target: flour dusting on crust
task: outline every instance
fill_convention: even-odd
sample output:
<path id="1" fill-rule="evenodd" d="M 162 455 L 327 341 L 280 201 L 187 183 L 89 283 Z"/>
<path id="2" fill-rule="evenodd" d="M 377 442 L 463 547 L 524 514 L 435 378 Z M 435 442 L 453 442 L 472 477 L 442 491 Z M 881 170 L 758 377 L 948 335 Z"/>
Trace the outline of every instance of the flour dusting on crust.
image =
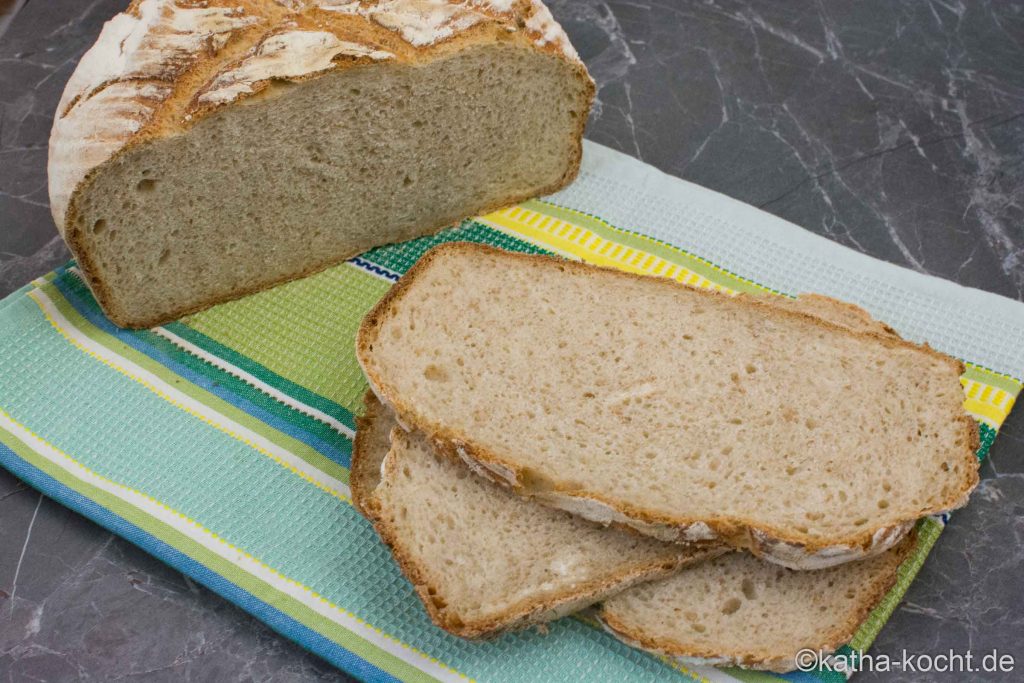
<path id="1" fill-rule="evenodd" d="M 144 0 L 136 6 L 137 13 L 123 13 L 116 16 L 105 25 L 97 42 L 82 58 L 66 87 L 59 109 L 63 116 L 81 99 L 88 97 L 112 81 L 141 80 L 171 80 L 185 71 L 207 50 L 216 51 L 224 46 L 232 33 L 261 21 L 260 17 L 249 15 L 240 7 L 191 7 L 164 0 Z"/>
<path id="2" fill-rule="evenodd" d="M 509 32 L 523 29 L 539 47 L 553 45 L 571 59 L 578 60 L 578 56 L 561 27 L 554 19 L 547 7 L 539 0 L 372 0 L 368 2 L 356 0 L 316 0 L 315 4 L 320 8 L 334 12 L 360 15 L 400 35 L 408 43 L 417 47 L 424 47 L 441 42 L 469 28 L 486 21 L 498 21 Z"/>
<path id="3" fill-rule="evenodd" d="M 361 3 L 342 0 L 321 0 L 320 7 L 332 11 L 361 15 L 388 29 L 399 33 L 405 41 L 416 47 L 433 45 L 488 18 L 487 14 L 475 8 L 472 4 L 445 0 L 383 0 L 365 5 Z"/>
<path id="4" fill-rule="evenodd" d="M 578 55 L 561 26 L 556 22 L 549 9 L 539 0 L 531 0 L 531 7 L 532 11 L 530 17 L 525 21 L 525 26 L 537 45 L 542 47 L 549 44 L 556 46 L 568 58 L 575 61 L 579 60 Z"/>
<path id="5" fill-rule="evenodd" d="M 197 99 L 201 103 L 214 103 L 221 104 L 235 100 L 242 95 L 257 92 L 269 79 L 292 79 L 310 76 L 331 69 L 337 56 L 367 57 L 374 60 L 390 59 L 394 57 L 392 53 L 363 44 L 340 40 L 332 33 L 324 31 L 312 31 L 292 30 L 269 36 L 243 60 L 238 64 L 218 75 Z"/>

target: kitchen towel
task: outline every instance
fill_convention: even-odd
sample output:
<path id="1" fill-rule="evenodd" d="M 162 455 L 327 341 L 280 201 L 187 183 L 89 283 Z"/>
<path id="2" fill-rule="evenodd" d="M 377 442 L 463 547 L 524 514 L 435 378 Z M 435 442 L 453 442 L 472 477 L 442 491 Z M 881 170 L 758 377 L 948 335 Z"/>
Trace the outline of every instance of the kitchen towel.
<path id="1" fill-rule="evenodd" d="M 729 198 L 672 177 L 616 152 L 587 142 L 580 178 L 561 193 L 469 220 L 436 236 L 372 250 L 335 268 L 150 330 L 129 332 L 105 319 L 72 263 L 38 279 L 0 302 L 0 463 L 40 491 L 133 542 L 329 661 L 364 680 L 539 681 L 765 680 L 776 677 L 734 669 L 682 666 L 633 650 L 582 620 L 569 617 L 552 624 L 547 635 L 532 630 L 474 644 L 449 636 L 432 625 L 384 546 L 349 503 L 348 472 L 354 423 L 366 385 L 354 356 L 353 339 L 361 317 L 428 248 L 443 241 L 471 240 L 522 251 L 548 252 L 727 292 L 824 293 L 860 304 L 909 339 L 926 342 L 969 363 L 962 379 L 966 408 L 981 424 L 983 458 L 1015 401 L 1024 375 L 1024 304 L 875 261 Z M 916 553 L 903 565 L 898 583 L 841 652 L 866 649 L 897 604 L 947 520 L 940 516 L 920 522 Z M 793 680 L 844 680 L 827 666 L 814 672 L 781 677 Z"/>

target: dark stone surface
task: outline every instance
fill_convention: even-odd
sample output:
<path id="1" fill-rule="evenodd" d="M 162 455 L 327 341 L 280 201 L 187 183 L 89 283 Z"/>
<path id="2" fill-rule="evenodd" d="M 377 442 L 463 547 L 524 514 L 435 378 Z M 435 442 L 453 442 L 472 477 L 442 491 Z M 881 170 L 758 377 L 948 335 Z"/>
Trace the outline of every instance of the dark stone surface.
<path id="1" fill-rule="evenodd" d="M 600 86 L 587 136 L 675 174 L 735 197 L 876 257 L 1017 299 L 1024 297 L 1024 4 L 1007 2 L 684 2 L 680 0 L 561 0 L 551 3 Z M 346 680 L 344 676 L 220 599 L 126 543 L 0 473 L 0 680 Z M 977 676 L 979 680 L 1019 680 L 1024 667 L 1024 423 L 1019 410 L 1007 423 L 983 471 L 984 481 L 967 509 L 958 513 L 873 650 L 898 656 L 901 647 L 921 654 L 973 648 L 978 655 L 996 648 L 1018 659 L 1018 674 Z M 125 0 L 0 0 L 0 296 L 69 258 L 49 218 L 45 177 L 46 144 L 53 109 L 78 57 Z M 952 680 L 963 675 L 861 674 L 861 680 Z"/>

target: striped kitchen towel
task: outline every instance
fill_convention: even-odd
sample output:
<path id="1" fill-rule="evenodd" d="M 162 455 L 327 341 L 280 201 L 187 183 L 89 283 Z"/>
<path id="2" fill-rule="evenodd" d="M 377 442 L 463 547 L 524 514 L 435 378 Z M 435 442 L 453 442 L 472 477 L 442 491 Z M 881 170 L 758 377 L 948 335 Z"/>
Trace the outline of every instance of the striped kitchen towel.
<path id="1" fill-rule="evenodd" d="M 1024 305 L 868 259 L 750 207 L 661 173 L 621 154 L 588 143 L 580 179 L 561 193 L 470 220 L 435 237 L 379 248 L 322 273 L 146 331 L 124 331 L 105 319 L 72 263 L 31 283 L 0 303 L 0 464 L 48 495 L 135 543 L 329 661 L 365 680 L 638 681 L 701 679 L 765 680 L 773 677 L 737 670 L 679 666 L 631 649 L 583 621 L 569 617 L 554 623 L 546 636 L 530 630 L 478 645 L 456 639 L 433 627 L 384 546 L 350 504 L 348 476 L 354 421 L 366 384 L 354 356 L 353 337 L 362 316 L 427 249 L 443 241 L 470 240 L 521 251 L 548 252 L 724 291 L 821 292 L 858 303 L 910 339 L 927 342 L 969 362 L 962 380 L 966 408 L 981 423 L 983 458 L 1020 391 L 1024 367 Z M 920 522 L 917 550 L 901 569 L 901 579 L 843 652 L 867 648 L 892 611 L 944 526 L 945 518 L 932 518 Z M 842 680 L 842 674 L 824 669 L 789 679 Z"/>

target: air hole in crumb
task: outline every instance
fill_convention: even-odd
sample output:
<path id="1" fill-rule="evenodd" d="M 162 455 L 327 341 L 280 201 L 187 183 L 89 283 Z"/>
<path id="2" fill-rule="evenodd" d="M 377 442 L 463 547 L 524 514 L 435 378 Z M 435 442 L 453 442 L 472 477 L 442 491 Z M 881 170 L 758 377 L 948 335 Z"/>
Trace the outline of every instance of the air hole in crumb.
<path id="1" fill-rule="evenodd" d="M 405 175 L 402 182 L 403 182 L 403 186 L 407 187 L 414 183 L 413 179 L 409 176 Z"/>
<path id="2" fill-rule="evenodd" d="M 860 518 L 854 521 L 854 526 L 861 526 L 865 525 L 868 521 L 868 519 L 866 518 Z"/>
<path id="3" fill-rule="evenodd" d="M 169 258 L 170 254 L 170 249 L 166 248 L 160 253 L 158 260 L 158 264 L 161 265 L 165 264 Z"/>
<path id="4" fill-rule="evenodd" d="M 889 502 L 885 499 L 881 499 L 883 500 L 879 500 L 877 504 L 879 509 L 885 509 L 889 507 Z"/>
<path id="5" fill-rule="evenodd" d="M 741 601 L 737 598 L 730 598 L 722 605 L 721 612 L 726 615 L 730 615 L 738 611 L 741 606 Z"/>
<path id="6" fill-rule="evenodd" d="M 748 374 L 752 374 L 756 372 L 757 368 L 753 365 L 751 364 L 747 364 L 745 368 L 745 370 Z"/>
<path id="7" fill-rule="evenodd" d="M 145 193 L 151 192 L 155 189 L 156 185 L 156 181 L 153 179 L 146 178 L 139 181 L 136 186 L 136 190 L 140 192 Z"/>
<path id="8" fill-rule="evenodd" d="M 107 221 L 104 219 L 97 219 L 93 224 L 92 230 L 93 234 L 101 234 L 106 229 L 107 225 Z"/>
<path id="9" fill-rule="evenodd" d="M 418 128 L 422 127 L 425 123 L 421 120 L 415 120 L 411 123 L 413 127 Z"/>
<path id="10" fill-rule="evenodd" d="M 750 578 L 746 578 L 742 580 L 741 588 L 744 595 L 748 600 L 752 600 L 756 599 L 756 590 L 753 582 Z"/>
<path id="11" fill-rule="evenodd" d="M 818 425 L 817 421 L 812 418 L 807 418 L 805 421 L 805 425 L 807 429 L 812 430 L 817 429 Z"/>
<path id="12" fill-rule="evenodd" d="M 361 91 L 357 88 L 352 88 L 348 91 L 350 95 L 357 96 L 361 94 Z"/>
<path id="13" fill-rule="evenodd" d="M 426 366 L 423 373 L 424 378 L 430 381 L 447 381 L 448 377 L 447 371 L 442 367 L 432 364 Z"/>

